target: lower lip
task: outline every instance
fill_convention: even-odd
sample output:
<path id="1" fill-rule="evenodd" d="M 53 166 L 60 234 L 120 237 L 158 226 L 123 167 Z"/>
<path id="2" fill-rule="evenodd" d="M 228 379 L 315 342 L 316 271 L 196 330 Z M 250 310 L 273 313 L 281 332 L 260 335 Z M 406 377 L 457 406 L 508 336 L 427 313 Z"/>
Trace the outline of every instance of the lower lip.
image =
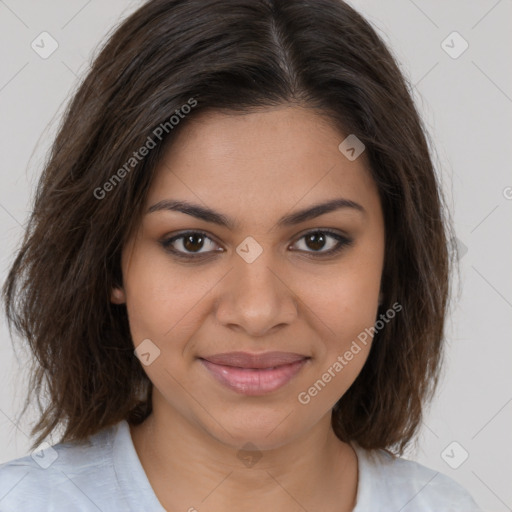
<path id="1" fill-rule="evenodd" d="M 280 366 L 273 369 L 246 369 L 237 367 L 215 364 L 201 358 L 202 363 L 217 380 L 235 392 L 246 395 L 255 396 L 266 394 L 276 390 L 282 387 L 290 381 L 304 366 L 308 359 L 304 359 L 290 364 Z"/>

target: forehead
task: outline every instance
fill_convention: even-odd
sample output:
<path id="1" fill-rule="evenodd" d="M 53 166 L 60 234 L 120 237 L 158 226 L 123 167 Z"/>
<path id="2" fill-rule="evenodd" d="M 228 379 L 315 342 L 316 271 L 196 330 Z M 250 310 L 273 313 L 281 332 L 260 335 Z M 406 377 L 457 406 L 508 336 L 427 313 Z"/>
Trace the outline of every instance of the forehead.
<path id="1" fill-rule="evenodd" d="M 147 200 L 152 203 L 170 198 L 191 200 L 239 215 L 254 208 L 260 210 L 260 216 L 273 207 L 289 208 L 298 203 L 303 206 L 308 204 L 342 196 L 372 208 L 378 200 L 376 186 L 369 172 L 364 153 L 354 161 L 350 161 L 337 147 L 348 136 L 338 130 L 322 116 L 310 109 L 286 106 L 240 114 L 229 114 L 216 111 L 204 112 L 183 125 L 161 160 Z"/>

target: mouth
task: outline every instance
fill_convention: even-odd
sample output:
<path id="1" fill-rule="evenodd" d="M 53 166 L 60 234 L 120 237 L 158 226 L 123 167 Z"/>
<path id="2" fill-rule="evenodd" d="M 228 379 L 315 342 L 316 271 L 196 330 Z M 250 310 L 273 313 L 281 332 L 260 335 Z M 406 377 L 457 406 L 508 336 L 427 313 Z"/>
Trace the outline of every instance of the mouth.
<path id="1" fill-rule="evenodd" d="M 240 394 L 251 396 L 257 396 L 275 391 L 288 383 L 293 377 L 299 373 L 304 366 L 311 358 L 302 354 L 279 352 L 271 352 L 256 354 L 241 352 L 232 352 L 199 358 L 202 364 L 216 380 L 228 388 Z"/>

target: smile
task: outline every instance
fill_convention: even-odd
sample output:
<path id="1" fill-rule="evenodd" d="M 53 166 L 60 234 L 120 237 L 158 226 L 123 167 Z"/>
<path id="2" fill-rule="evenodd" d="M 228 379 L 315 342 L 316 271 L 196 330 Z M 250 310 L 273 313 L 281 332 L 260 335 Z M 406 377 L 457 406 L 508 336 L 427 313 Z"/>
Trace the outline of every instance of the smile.
<path id="1" fill-rule="evenodd" d="M 256 396 L 261 395 L 275 391 L 288 383 L 294 376 L 298 374 L 303 367 L 310 358 L 302 356 L 291 362 L 282 364 L 274 364 L 273 366 L 263 367 L 261 363 L 256 365 L 256 368 L 236 366 L 229 364 L 224 364 L 201 358 L 200 360 L 203 365 L 216 380 L 230 389 L 238 393 L 251 396 Z"/>

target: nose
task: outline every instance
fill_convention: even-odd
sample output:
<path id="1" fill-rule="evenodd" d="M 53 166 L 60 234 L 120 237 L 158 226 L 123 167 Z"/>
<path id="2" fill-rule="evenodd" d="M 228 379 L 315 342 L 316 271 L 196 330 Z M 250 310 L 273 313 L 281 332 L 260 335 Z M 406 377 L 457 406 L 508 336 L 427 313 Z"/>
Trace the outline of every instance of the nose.
<path id="1" fill-rule="evenodd" d="M 216 308 L 216 317 L 221 324 L 232 329 L 245 332 L 248 336 L 261 337 L 276 329 L 289 325 L 298 317 L 298 302 L 293 290 L 293 283 L 289 282 L 282 266 L 278 265 L 270 250 L 264 250 L 256 260 L 249 263 L 235 253 L 233 260 L 234 267 L 222 282 Z"/>

